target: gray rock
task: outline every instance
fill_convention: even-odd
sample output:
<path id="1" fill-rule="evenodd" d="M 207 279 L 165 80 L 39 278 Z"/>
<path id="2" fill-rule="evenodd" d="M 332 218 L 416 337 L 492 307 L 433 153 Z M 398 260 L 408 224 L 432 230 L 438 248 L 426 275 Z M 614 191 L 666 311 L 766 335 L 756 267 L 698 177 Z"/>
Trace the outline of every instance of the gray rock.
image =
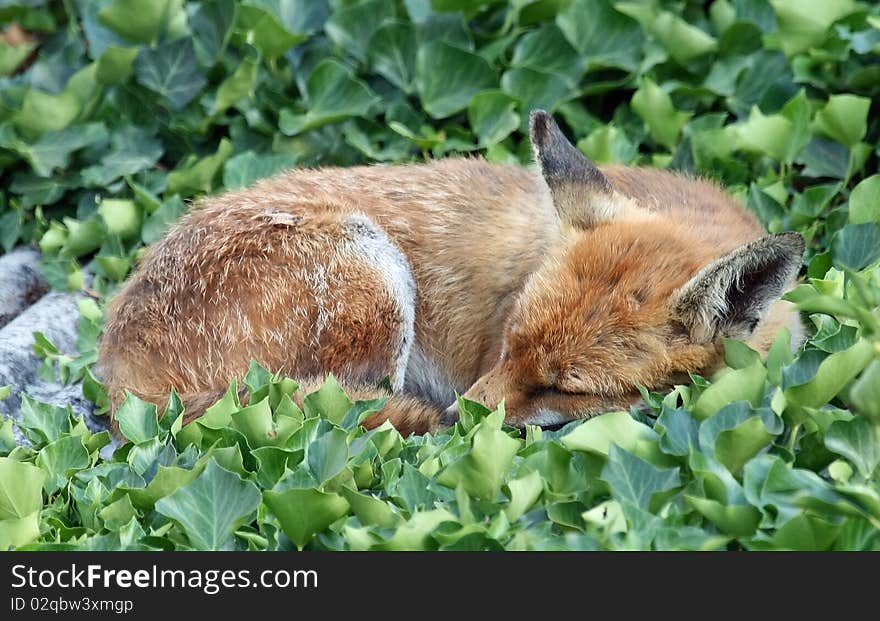
<path id="1" fill-rule="evenodd" d="M 64 385 L 57 381 L 46 381 L 37 375 L 37 369 L 42 361 L 33 351 L 34 332 L 41 331 L 63 352 L 74 353 L 79 313 L 76 303 L 82 294 L 58 292 L 52 292 L 45 295 L 3 327 L 0 331 L 0 386 L 8 384 L 12 385 L 12 392 L 7 398 L 0 400 L 0 413 L 13 418 L 19 418 L 22 394 L 26 394 L 37 400 L 61 406 L 70 405 L 76 415 L 83 415 L 88 428 L 98 431 L 107 428 L 107 417 L 93 416 L 93 405 L 83 397 L 80 383 Z"/>
<path id="2" fill-rule="evenodd" d="M 22 247 L 0 257 L 0 329 L 39 299 L 47 292 L 49 287 L 42 275 L 39 268 L 40 255 L 36 250 Z"/>

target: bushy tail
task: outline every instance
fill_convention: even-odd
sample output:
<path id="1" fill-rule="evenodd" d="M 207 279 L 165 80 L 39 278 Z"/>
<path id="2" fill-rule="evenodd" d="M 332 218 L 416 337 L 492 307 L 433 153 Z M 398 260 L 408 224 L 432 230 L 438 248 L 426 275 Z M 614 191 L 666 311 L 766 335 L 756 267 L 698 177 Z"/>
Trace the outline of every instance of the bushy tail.
<path id="1" fill-rule="evenodd" d="M 389 420 L 402 435 L 421 434 L 436 430 L 439 426 L 441 411 L 437 406 L 408 395 L 391 394 L 382 388 L 348 383 L 340 381 L 341 386 L 352 401 L 377 399 L 383 397 L 388 398 L 382 410 L 368 417 L 362 424 L 369 430 Z M 218 388 L 197 391 L 178 393 L 185 407 L 184 424 L 188 423 L 202 415 L 211 406 L 224 397 L 227 388 Z M 161 417 L 169 396 L 168 391 L 143 391 L 134 389 L 130 391 L 141 399 L 157 405 Z M 125 390 L 108 385 L 111 399 L 111 417 L 113 430 L 118 432 L 114 414 L 125 399 Z M 320 388 L 324 380 L 313 379 L 302 382 L 293 397 L 301 408 L 304 396 Z M 247 405 L 250 396 L 245 386 L 241 386 L 238 393 L 240 404 Z"/>
<path id="2" fill-rule="evenodd" d="M 339 380 L 341 386 L 352 401 L 367 400 L 388 397 L 383 409 L 369 417 L 361 424 L 368 429 L 374 428 L 389 420 L 402 435 L 421 434 L 436 430 L 440 425 L 441 409 L 432 403 L 407 395 L 390 393 L 382 388 Z M 318 389 L 324 383 L 323 379 L 312 379 L 301 382 L 297 395 L 298 399 Z"/>

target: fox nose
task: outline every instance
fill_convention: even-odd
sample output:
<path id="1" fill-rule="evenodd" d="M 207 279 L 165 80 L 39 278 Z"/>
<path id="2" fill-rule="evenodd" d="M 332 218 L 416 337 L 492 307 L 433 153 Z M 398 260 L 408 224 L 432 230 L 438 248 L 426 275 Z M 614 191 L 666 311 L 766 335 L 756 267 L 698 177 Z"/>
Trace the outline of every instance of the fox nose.
<path id="1" fill-rule="evenodd" d="M 456 423 L 459 419 L 458 403 L 454 403 L 444 411 L 440 418 L 440 425 L 444 427 L 450 427 Z"/>

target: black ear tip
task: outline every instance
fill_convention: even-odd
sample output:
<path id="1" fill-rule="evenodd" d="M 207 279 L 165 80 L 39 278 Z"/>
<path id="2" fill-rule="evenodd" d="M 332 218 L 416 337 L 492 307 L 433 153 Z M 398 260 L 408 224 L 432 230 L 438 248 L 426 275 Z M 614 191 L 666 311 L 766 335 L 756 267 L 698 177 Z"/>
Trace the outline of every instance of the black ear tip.
<path id="1" fill-rule="evenodd" d="M 533 143 L 537 144 L 543 142 L 546 138 L 553 123 L 552 117 L 544 110 L 537 109 L 530 112 L 530 135 Z"/>
<path id="2" fill-rule="evenodd" d="M 783 244 L 792 252 L 801 255 L 804 253 L 806 246 L 804 238 L 800 233 L 792 231 L 787 231 L 774 236 L 777 241 Z"/>
<path id="3" fill-rule="evenodd" d="M 539 109 L 535 109 L 530 112 L 530 121 L 532 125 L 539 124 L 545 124 L 550 117 L 550 116 L 545 110 Z"/>

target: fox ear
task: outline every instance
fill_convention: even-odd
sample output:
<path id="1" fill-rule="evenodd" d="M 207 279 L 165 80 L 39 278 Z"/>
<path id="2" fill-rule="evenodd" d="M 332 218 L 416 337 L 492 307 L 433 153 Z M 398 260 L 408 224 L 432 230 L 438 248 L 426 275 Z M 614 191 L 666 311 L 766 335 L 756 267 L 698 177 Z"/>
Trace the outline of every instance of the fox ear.
<path id="1" fill-rule="evenodd" d="M 795 278 L 800 267 L 805 246 L 801 234 L 788 232 L 762 238 L 736 249 L 714 261 L 699 272 L 678 291 L 672 302 L 673 312 L 689 330 L 692 340 L 706 344 L 719 336 L 743 339 L 752 335 L 759 321 Z"/>
<path id="2" fill-rule="evenodd" d="M 555 207 L 562 220 L 585 226 L 591 226 L 614 218 L 616 214 L 611 200 L 612 186 L 608 179 L 597 167 L 569 142 L 551 116 L 543 110 L 534 110 L 530 117 L 530 136 L 537 163 L 550 190 Z"/>

